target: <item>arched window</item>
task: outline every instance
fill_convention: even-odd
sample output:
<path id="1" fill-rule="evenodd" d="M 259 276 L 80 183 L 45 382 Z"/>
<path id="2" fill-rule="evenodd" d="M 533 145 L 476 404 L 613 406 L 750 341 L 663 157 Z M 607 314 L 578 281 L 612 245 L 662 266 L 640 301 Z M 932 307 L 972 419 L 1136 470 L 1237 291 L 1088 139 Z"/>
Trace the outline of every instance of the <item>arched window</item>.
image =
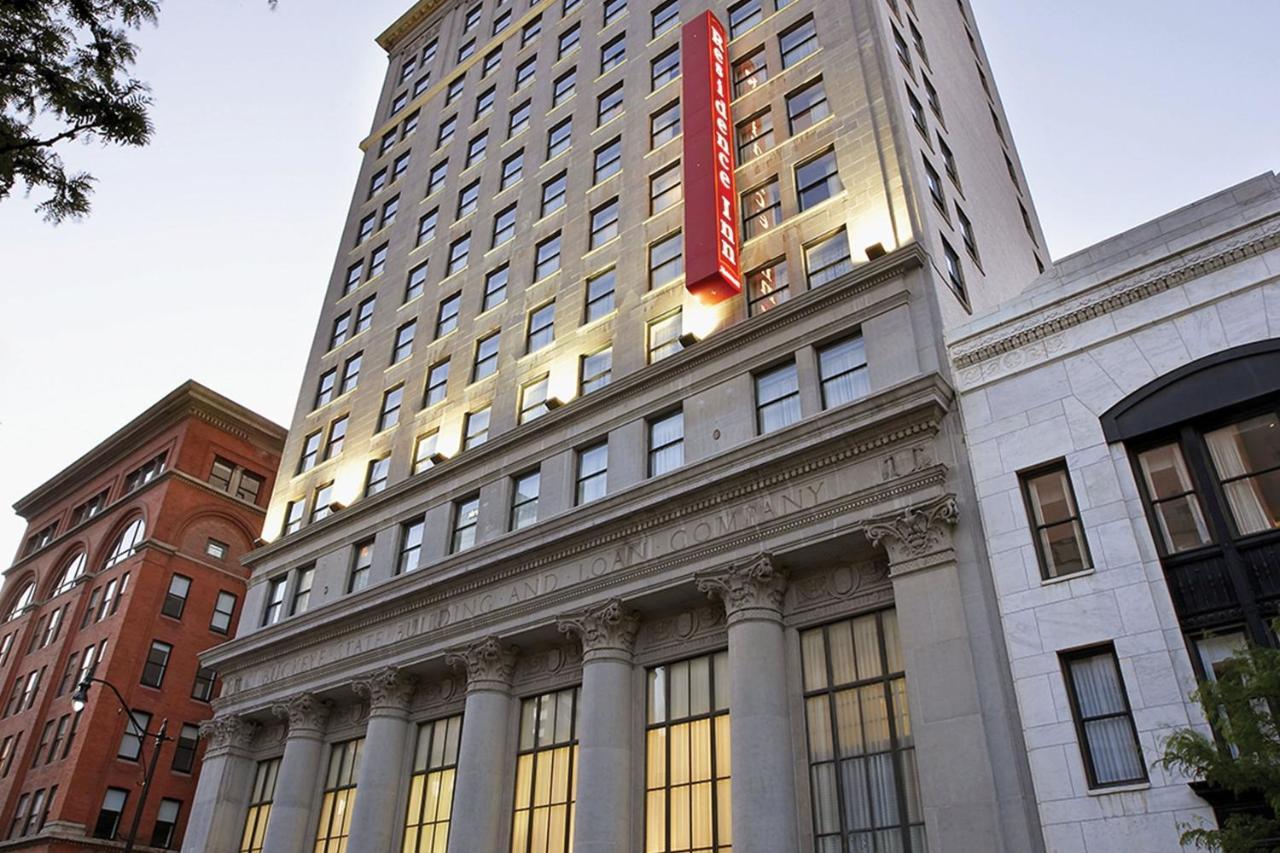
<path id="1" fill-rule="evenodd" d="M 131 556 L 144 537 L 145 531 L 144 520 L 140 517 L 135 519 L 124 529 L 115 542 L 102 568 L 111 568 Z"/>
<path id="2" fill-rule="evenodd" d="M 22 589 L 6 615 L 5 621 L 11 621 L 23 615 L 26 610 L 33 603 L 35 592 L 35 586 L 34 582 L 28 582 Z"/>
<path id="3" fill-rule="evenodd" d="M 65 565 L 55 587 L 51 590 L 50 597 L 55 597 L 71 589 L 79 578 L 83 576 L 86 566 L 86 552 L 80 551 Z"/>

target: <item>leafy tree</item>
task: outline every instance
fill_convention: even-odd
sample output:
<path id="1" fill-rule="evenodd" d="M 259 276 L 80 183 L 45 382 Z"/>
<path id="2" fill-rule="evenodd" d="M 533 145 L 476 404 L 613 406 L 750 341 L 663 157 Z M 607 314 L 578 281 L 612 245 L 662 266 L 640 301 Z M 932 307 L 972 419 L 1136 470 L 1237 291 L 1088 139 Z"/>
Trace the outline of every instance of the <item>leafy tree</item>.
<path id="1" fill-rule="evenodd" d="M 1228 816 L 1221 828 L 1183 827 L 1182 845 L 1224 853 L 1277 853 L 1280 849 L 1280 734 L 1276 716 L 1280 711 L 1280 649 L 1252 646 L 1238 652 L 1219 665 L 1216 680 L 1203 682 L 1193 695 L 1219 738 L 1215 740 L 1193 729 L 1179 729 L 1167 741 L 1159 764 L 1189 776 L 1203 778 L 1209 785 L 1249 800 L 1263 799 L 1271 814 L 1265 815 L 1244 813 Z"/>
<path id="2" fill-rule="evenodd" d="M 152 133 L 149 87 L 128 75 L 138 53 L 129 36 L 145 23 L 155 23 L 160 0 L 1 0 L 0 5 L 0 201 L 8 198 L 20 181 L 28 192 L 43 190 L 50 194 L 35 207 L 51 223 L 82 216 L 88 212 L 94 178 L 84 171 L 69 171 L 58 151 L 74 139 L 132 146 L 146 145 Z"/>

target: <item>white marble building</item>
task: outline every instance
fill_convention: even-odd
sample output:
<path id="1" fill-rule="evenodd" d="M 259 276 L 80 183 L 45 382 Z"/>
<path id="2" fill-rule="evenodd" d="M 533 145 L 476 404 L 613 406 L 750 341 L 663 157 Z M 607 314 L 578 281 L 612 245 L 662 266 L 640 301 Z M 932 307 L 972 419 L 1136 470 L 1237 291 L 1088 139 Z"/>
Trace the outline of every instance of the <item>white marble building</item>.
<path id="1" fill-rule="evenodd" d="M 1179 823 L 1214 820 L 1213 810 L 1187 783 L 1153 765 L 1168 730 L 1204 721 L 1188 697 L 1198 678 L 1212 677 L 1214 661 L 1245 638 L 1274 643 L 1265 625 L 1280 600 L 1280 430 L 1280 179 L 1267 173 L 1061 260 L 1018 298 L 950 334 L 948 347 L 959 387 L 968 445 L 1046 847 L 1054 853 L 1135 853 L 1178 850 Z"/>

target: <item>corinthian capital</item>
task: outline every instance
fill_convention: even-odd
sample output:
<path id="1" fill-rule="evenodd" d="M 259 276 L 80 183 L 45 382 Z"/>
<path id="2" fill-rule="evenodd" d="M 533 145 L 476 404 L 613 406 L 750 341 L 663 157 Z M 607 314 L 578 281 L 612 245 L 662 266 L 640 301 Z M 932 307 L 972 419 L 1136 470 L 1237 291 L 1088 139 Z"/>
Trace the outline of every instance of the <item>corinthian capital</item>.
<path id="1" fill-rule="evenodd" d="M 352 684 L 352 688 L 355 693 L 369 702 L 371 713 L 386 711 L 402 712 L 407 710 L 417 687 L 416 678 L 397 667 L 388 666 L 377 671 L 365 678 L 356 680 Z"/>
<path id="2" fill-rule="evenodd" d="M 509 690 L 518 652 L 513 646 L 505 645 L 496 637 L 490 636 L 449 652 L 446 656 L 446 664 L 465 672 L 468 692 L 483 689 Z"/>
<path id="3" fill-rule="evenodd" d="M 638 615 L 624 607 L 621 600 L 615 598 L 557 618 L 558 627 L 561 632 L 579 638 L 582 644 L 585 660 L 606 656 L 630 659 L 639 625 Z"/>
<path id="4" fill-rule="evenodd" d="M 296 731 L 323 732 L 325 728 L 332 706 L 328 700 L 317 697 L 313 693 L 304 692 L 272 706 L 272 711 L 275 716 L 287 720 L 290 734 Z"/>
<path id="5" fill-rule="evenodd" d="M 199 726 L 199 736 L 206 744 L 206 754 L 233 749 L 246 749 L 259 728 L 257 723 L 238 715 L 227 715 L 202 722 Z"/>
<path id="6" fill-rule="evenodd" d="M 904 565 L 932 554 L 951 549 L 951 529 L 958 521 L 958 509 L 954 496 L 948 495 L 908 509 L 902 513 L 872 521 L 864 530 L 873 546 L 883 546 L 890 557 L 891 569 L 902 569 Z"/>
<path id="7" fill-rule="evenodd" d="M 771 554 L 762 553 L 750 559 L 730 566 L 726 569 L 699 574 L 696 581 L 698 590 L 723 601 L 729 623 L 749 618 L 758 619 L 780 620 L 787 584 L 787 573 L 775 567 Z"/>

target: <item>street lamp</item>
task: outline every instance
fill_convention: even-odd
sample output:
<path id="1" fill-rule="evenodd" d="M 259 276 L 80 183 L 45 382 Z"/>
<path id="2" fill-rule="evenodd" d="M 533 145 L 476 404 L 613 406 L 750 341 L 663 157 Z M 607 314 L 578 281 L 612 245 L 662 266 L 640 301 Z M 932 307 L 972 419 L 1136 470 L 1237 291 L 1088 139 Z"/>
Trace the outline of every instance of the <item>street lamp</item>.
<path id="1" fill-rule="evenodd" d="M 133 729 L 137 734 L 141 745 L 145 747 L 145 737 L 155 737 L 153 752 L 147 766 L 139 799 L 137 803 L 124 849 L 124 853 L 132 853 L 134 847 L 142 813 L 147 800 L 163 743 L 172 739 L 167 736 L 167 718 L 162 721 L 158 731 L 154 733 L 148 731 L 138 723 L 137 719 L 117 688 L 107 680 L 86 676 L 78 685 L 71 698 L 72 707 L 77 712 L 83 711 L 87 703 L 89 686 L 93 683 L 105 685 L 114 694 L 122 709 L 128 716 Z"/>

